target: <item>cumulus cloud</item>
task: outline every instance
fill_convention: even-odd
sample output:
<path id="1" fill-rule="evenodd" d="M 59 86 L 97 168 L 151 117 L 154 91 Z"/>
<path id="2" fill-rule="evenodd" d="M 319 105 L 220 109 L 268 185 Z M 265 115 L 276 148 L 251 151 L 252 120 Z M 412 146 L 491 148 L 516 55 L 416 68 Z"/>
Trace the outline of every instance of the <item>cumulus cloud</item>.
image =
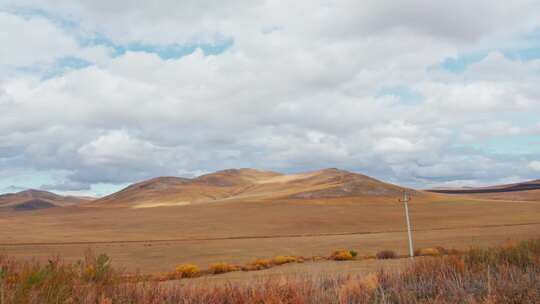
<path id="1" fill-rule="evenodd" d="M 529 168 L 534 171 L 539 172 L 540 172 L 540 161 L 533 161 L 528 164 L 528 168 Z"/>
<path id="2" fill-rule="evenodd" d="M 445 4 L 414 1 L 385 3 L 380 1 L 295 2 L 285 8 L 275 1 L 235 1 L 221 4 L 202 1 L 147 2 L 136 5 L 123 1 L 6 1 L 0 22 L 9 29 L 1 34 L 0 65 L 10 65 L 10 77 L 0 75 L 0 163 L 4 168 L 67 172 L 62 179 L 44 184 L 46 188 L 60 190 L 88 189 L 95 183 L 123 184 L 159 175 L 188 175 L 231 167 L 253 167 L 291 172 L 326 167 L 340 167 L 415 186 L 473 181 L 478 184 L 529 176 L 539 151 L 531 148 L 520 153 L 501 153 L 493 141 L 537 134 L 539 119 L 530 114 L 540 112 L 539 61 L 512 58 L 500 50 L 511 47 L 529 47 L 531 42 L 525 38 L 539 26 L 539 1 L 499 4 L 488 1 L 459 1 Z M 27 70 L 30 66 L 67 57 L 77 57 L 87 64 L 44 77 L 43 71 Z M 440 63 L 469 53 L 485 53 L 458 73 L 445 70 Z M 156 51 L 155 46 L 164 49 L 181 46 L 195 47 L 195 51 L 169 58 Z M 398 93 L 384 94 L 385 89 L 397 87 L 418 93 L 418 100 L 409 101 Z M 211 55 L 204 51 L 204 45 L 218 45 L 227 39 L 232 44 Z M 43 12 L 37 15 L 19 13 L 31 9 Z M 62 25 L 53 18 L 66 18 L 70 25 Z"/>
<path id="3" fill-rule="evenodd" d="M 78 46 L 75 40 L 71 38 L 65 33 L 48 20 L 42 17 L 24 18 L 16 15 L 0 12 L 0 27 L 4 29 L 0 34 L 0 40 L 3 46 L 0 50 L 0 65 L 28 66 L 37 63 L 48 63 L 56 58 L 73 54 L 77 50 Z"/>

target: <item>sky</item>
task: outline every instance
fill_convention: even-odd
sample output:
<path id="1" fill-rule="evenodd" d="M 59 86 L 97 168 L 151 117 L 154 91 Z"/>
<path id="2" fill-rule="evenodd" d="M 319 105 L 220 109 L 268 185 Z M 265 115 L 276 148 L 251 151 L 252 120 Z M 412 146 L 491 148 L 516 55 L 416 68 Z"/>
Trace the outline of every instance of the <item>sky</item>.
<path id="1" fill-rule="evenodd" d="M 0 193 L 36 188 L 62 193 L 102 196 L 138 181 L 157 176 L 194 176 L 222 169 L 248 167 L 290 173 L 334 167 L 366 174 L 386 181 L 419 188 L 439 186 L 486 185 L 540 178 L 540 1 L 403 1 L 348 0 L 250 1 L 165 0 L 161 1 L 0 0 Z"/>

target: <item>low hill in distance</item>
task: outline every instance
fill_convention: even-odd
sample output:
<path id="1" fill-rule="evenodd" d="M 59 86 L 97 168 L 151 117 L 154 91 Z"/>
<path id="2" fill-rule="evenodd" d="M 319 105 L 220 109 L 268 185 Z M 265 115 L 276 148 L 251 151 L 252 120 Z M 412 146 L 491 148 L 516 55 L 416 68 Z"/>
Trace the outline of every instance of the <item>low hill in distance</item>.
<path id="1" fill-rule="evenodd" d="M 461 195 L 488 199 L 507 200 L 537 201 L 540 200 L 540 179 L 536 180 L 510 184 L 482 187 L 469 187 L 455 188 L 433 189 L 425 190 L 429 192 L 444 194 Z"/>
<path id="2" fill-rule="evenodd" d="M 192 179 L 176 177 L 159 177 L 134 184 L 118 192 L 95 201 L 90 205 L 99 206 L 145 208 L 167 206 L 177 206 L 212 202 L 290 200 L 313 200 L 355 197 L 378 198 L 398 196 L 404 188 L 383 182 L 367 176 L 342 170 L 332 168 L 317 171 L 295 174 L 283 174 L 275 172 L 250 169 L 231 169 L 203 175 Z M 418 196 L 424 195 L 416 190 L 406 189 Z"/>
<path id="3" fill-rule="evenodd" d="M 4 194 L 0 195 L 0 210 L 4 210 L 26 211 L 59 207 L 63 207 L 75 205 L 90 201 L 92 199 L 79 197 L 58 195 L 47 191 L 30 189 L 21 192 Z"/>

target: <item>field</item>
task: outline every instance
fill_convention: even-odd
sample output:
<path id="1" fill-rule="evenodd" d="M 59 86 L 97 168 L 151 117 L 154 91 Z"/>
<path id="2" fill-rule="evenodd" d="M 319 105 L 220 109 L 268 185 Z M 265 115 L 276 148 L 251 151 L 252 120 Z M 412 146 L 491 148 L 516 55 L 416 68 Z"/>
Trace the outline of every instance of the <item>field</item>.
<path id="1" fill-rule="evenodd" d="M 407 254 L 407 245 L 403 209 L 396 199 L 379 199 L 342 198 L 318 200 L 288 200 L 269 202 L 229 202 L 136 209 L 132 208 L 111 208 L 88 206 L 75 206 L 20 213 L 0 213 L 0 252 L 16 258 L 44 260 L 58 253 L 70 262 L 80 258 L 87 248 L 106 253 L 112 258 L 114 265 L 130 271 L 139 270 L 144 273 L 170 271 L 180 263 L 194 263 L 203 268 L 214 262 L 244 263 L 257 258 L 266 258 L 278 255 L 310 256 L 327 255 L 339 248 L 354 249 L 362 255 L 369 255 L 383 249 L 392 249 L 401 254 Z M 471 246 L 500 245 L 510 240 L 540 237 L 540 202 L 513 201 L 478 199 L 447 195 L 434 195 L 414 201 L 410 205 L 415 247 L 442 246 L 449 248 L 465 249 Z"/>

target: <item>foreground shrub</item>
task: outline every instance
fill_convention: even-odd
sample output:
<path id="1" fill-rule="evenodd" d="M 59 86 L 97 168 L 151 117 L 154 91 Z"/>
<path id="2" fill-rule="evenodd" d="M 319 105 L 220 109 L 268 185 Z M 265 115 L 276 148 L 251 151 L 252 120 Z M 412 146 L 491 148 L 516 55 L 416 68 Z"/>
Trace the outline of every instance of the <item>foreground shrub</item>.
<path id="1" fill-rule="evenodd" d="M 210 265 L 210 269 L 211 273 L 216 274 L 220 274 L 234 271 L 238 271 L 240 269 L 238 266 L 223 262 L 219 263 L 212 264 Z"/>
<path id="2" fill-rule="evenodd" d="M 297 262 L 299 260 L 295 257 L 291 256 L 275 256 L 272 261 L 276 265 L 282 265 L 284 264 Z"/>
<path id="3" fill-rule="evenodd" d="M 393 251 L 389 250 L 381 250 L 383 251 L 379 251 L 376 255 L 376 259 L 393 259 L 397 258 L 397 254 Z"/>
<path id="4" fill-rule="evenodd" d="M 191 264 L 183 264 L 176 267 L 176 273 L 177 277 L 182 278 L 188 278 L 195 277 L 199 275 L 200 271 L 197 265 Z"/>
<path id="5" fill-rule="evenodd" d="M 91 250 L 87 250 L 85 253 L 84 261 L 77 262 L 81 273 L 81 277 L 84 281 L 98 283 L 102 285 L 106 285 L 111 283 L 114 279 L 115 274 L 113 269 L 111 266 L 111 259 L 105 254 L 99 254 L 97 257 Z"/>
<path id="6" fill-rule="evenodd" d="M 511 265 L 525 269 L 532 266 L 540 266 L 540 240 L 530 240 L 528 241 L 523 241 L 513 246 L 504 246 L 500 247 L 483 249 L 484 248 L 471 248 L 464 257 L 466 262 L 470 267 L 488 265 L 495 267 L 502 264 Z"/>
<path id="7" fill-rule="evenodd" d="M 354 259 L 353 254 L 348 250 L 339 250 L 332 253 L 331 258 L 332 260 L 341 261 L 351 260 Z"/>
<path id="8" fill-rule="evenodd" d="M 87 252 L 84 261 L 80 261 L 74 264 L 66 264 L 58 256 L 43 264 L 34 261 L 30 262 L 19 263 L 2 258 L 0 258 L 0 266 L 2 279 L 0 281 L 0 299 L 2 303 L 62 303 L 67 302 L 84 286 L 91 285 L 96 294 L 103 291 L 116 283 L 116 272 L 109 266 L 110 259 L 105 255 L 94 256 L 91 252 Z"/>

